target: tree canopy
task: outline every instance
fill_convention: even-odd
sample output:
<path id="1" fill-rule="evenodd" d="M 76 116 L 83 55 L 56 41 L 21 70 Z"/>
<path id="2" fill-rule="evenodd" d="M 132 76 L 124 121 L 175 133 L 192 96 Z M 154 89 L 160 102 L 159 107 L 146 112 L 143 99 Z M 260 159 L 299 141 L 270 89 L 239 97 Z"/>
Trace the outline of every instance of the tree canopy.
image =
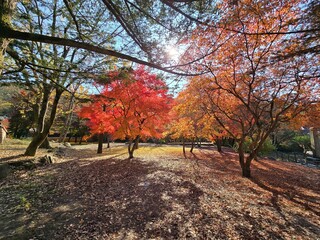
<path id="1" fill-rule="evenodd" d="M 15 84 L 23 87 L 28 96 L 35 96 L 29 103 L 33 117 L 32 122 L 36 130 L 26 155 L 34 155 L 40 144 L 44 142 L 55 120 L 62 95 L 69 92 L 70 103 L 80 96 L 76 90 L 80 86 L 103 87 L 102 92 L 95 91 L 91 106 L 83 109 L 83 116 L 88 118 L 92 133 L 99 134 L 110 133 L 113 137 L 129 140 L 129 154 L 133 155 L 132 143 L 144 137 L 159 137 L 166 123 L 170 123 L 169 128 L 175 137 L 194 139 L 203 137 L 218 142 L 225 136 L 236 140 L 243 176 L 250 177 L 250 165 L 270 136 L 282 124 L 302 124 L 295 117 L 302 116 L 307 124 L 315 124 L 317 114 L 310 114 L 311 110 L 318 111 L 320 66 L 319 49 L 319 2 L 314 0 L 290 0 L 180 1 L 103 0 L 99 1 L 83 0 L 72 2 L 68 0 L 41 1 L 33 0 L 27 1 L 5 0 L 0 3 L 0 66 L 1 84 Z M 171 100 L 164 82 L 138 65 L 139 64 L 182 76 L 187 85 L 175 100 L 170 115 Z M 168 52 L 171 47 L 180 57 L 172 58 Z"/>
<path id="2" fill-rule="evenodd" d="M 165 128 L 165 124 L 169 121 L 168 114 L 171 103 L 171 98 L 167 93 L 167 88 L 164 82 L 155 75 L 148 72 L 141 67 L 136 70 L 130 70 L 126 78 L 118 79 L 119 71 L 113 71 L 109 73 L 114 80 L 111 83 L 104 85 L 101 95 L 93 96 L 93 103 L 83 108 L 79 115 L 88 119 L 88 125 L 93 133 L 109 133 L 116 139 L 123 139 L 129 141 L 128 147 L 129 157 L 133 158 L 133 153 L 140 139 L 153 138 L 160 138 Z"/>
<path id="3" fill-rule="evenodd" d="M 98 53 L 143 64 L 169 72 L 174 72 L 180 74 L 198 74 L 204 72 L 198 71 L 190 71 L 190 64 L 196 62 L 219 46 L 221 44 L 214 44 L 211 50 L 195 56 L 186 62 L 166 65 L 168 60 L 164 51 L 164 45 L 177 43 L 190 36 L 190 32 L 197 27 L 209 28 L 218 32 L 222 29 L 234 34 L 243 33 L 250 35 L 271 35 L 278 34 L 294 36 L 298 47 L 295 48 L 295 53 L 304 54 L 312 52 L 319 53 L 319 45 L 316 40 L 319 36 L 319 24 L 318 20 L 319 8 L 317 1 L 281 1 L 283 8 L 289 10 L 285 14 L 279 9 L 273 12 L 269 10 L 277 8 L 279 1 L 226 1 L 218 2 L 210 0 L 192 1 L 169 1 L 165 0 L 153 1 L 124 0 L 118 1 L 104 0 L 97 2 L 85 0 L 72 3 L 67 0 L 55 1 L 57 6 L 62 9 L 60 22 L 70 18 L 70 24 L 61 27 L 58 34 L 52 34 L 49 28 L 41 31 L 36 28 L 27 31 L 21 23 L 23 18 L 15 16 L 30 10 L 25 3 L 14 0 L 6 0 L 1 2 L 0 11 L 0 36 L 2 43 L 2 54 L 6 51 L 9 41 L 5 39 L 14 39 L 26 41 L 33 41 L 66 46 Z M 260 28 L 253 29 L 236 24 L 230 24 L 231 18 L 229 19 L 230 14 L 241 13 L 237 11 L 228 11 L 232 9 L 241 8 L 243 13 L 252 6 L 260 6 L 256 13 L 260 20 Z M 36 3 L 38 9 L 37 16 L 41 21 L 50 13 L 47 1 L 30 1 Z M 93 37 L 88 37 L 87 32 L 94 30 L 97 34 Z M 113 43 L 103 41 L 100 36 L 107 36 Z M 264 23 L 273 24 L 273 27 L 263 28 Z M 251 22 L 243 19 L 242 24 Z M 248 14 L 247 19 L 253 16 Z M 230 22 L 220 21 L 224 19 Z M 193 47 L 187 44 L 186 47 Z"/>

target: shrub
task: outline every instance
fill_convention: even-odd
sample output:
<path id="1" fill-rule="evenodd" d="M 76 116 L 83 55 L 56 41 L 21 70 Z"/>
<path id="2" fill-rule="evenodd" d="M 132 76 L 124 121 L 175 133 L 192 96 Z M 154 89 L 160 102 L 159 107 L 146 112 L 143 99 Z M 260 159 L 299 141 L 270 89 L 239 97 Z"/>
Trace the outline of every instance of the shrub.
<path id="1" fill-rule="evenodd" d="M 262 148 L 261 149 L 258 154 L 259 156 L 263 156 L 266 155 L 271 152 L 276 150 L 276 148 L 272 143 L 271 139 L 269 137 L 263 144 Z M 250 152 L 250 150 L 249 148 L 252 142 L 253 141 L 249 138 L 247 138 L 244 144 L 244 149 L 246 153 Z M 238 148 L 238 146 L 237 142 L 234 146 L 234 148 L 237 152 Z"/>

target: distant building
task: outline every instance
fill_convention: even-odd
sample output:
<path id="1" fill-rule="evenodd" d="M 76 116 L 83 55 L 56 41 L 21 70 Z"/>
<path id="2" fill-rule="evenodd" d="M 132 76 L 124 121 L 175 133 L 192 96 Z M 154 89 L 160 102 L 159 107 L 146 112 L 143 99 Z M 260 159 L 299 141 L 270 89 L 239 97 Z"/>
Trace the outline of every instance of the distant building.
<path id="1" fill-rule="evenodd" d="M 311 147 L 313 151 L 313 157 L 315 157 L 320 158 L 320 145 L 319 130 L 318 128 L 310 127 L 310 135 Z"/>

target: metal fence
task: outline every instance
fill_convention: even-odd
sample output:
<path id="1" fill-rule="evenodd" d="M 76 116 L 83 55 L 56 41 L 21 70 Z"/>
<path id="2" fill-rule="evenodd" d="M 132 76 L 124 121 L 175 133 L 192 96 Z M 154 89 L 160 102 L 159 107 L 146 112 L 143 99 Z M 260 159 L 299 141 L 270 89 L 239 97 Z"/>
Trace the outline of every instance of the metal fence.
<path id="1" fill-rule="evenodd" d="M 277 151 L 273 153 L 271 157 L 279 161 L 292 162 L 310 167 L 320 168 L 320 159 L 311 157 L 299 152 L 292 152 L 288 153 Z"/>

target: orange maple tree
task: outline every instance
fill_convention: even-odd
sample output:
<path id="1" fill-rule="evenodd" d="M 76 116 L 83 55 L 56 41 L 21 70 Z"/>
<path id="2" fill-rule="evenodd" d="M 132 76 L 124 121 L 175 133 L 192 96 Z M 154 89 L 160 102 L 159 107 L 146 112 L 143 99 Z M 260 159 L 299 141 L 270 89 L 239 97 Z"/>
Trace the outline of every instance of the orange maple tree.
<path id="1" fill-rule="evenodd" d="M 319 69 L 314 65 L 316 61 L 305 56 L 294 56 L 290 59 L 281 57 L 280 53 L 287 51 L 290 44 L 289 35 L 283 35 L 282 31 L 288 32 L 293 25 L 281 20 L 294 19 L 294 15 L 300 6 L 298 1 L 288 1 L 284 4 L 278 1 L 263 1 L 243 0 L 232 3 L 223 2 L 219 8 L 223 12 L 219 21 L 222 27 L 218 30 L 207 27 L 199 27 L 190 40 L 193 46 L 193 52 L 189 50 L 189 54 L 196 52 L 207 53 L 197 68 L 205 68 L 209 73 L 205 76 L 191 78 L 191 83 L 197 86 L 204 99 L 204 109 L 218 125 L 237 141 L 240 164 L 243 176 L 251 177 L 250 165 L 269 136 L 278 126 L 282 122 L 288 122 L 310 106 L 314 102 L 319 101 Z M 248 155 L 245 154 L 245 142 L 250 139 Z M 266 33 L 271 32 L 273 34 L 259 34 L 262 32 Z"/>
<path id="2" fill-rule="evenodd" d="M 171 113 L 173 117 L 170 123 L 168 132 L 172 138 L 182 138 L 183 142 L 183 151 L 185 154 L 185 147 L 184 140 L 191 140 L 191 147 L 190 152 L 193 152 L 194 142 L 201 138 L 208 139 L 215 142 L 220 153 L 222 151 L 221 147 L 222 141 L 221 143 L 222 138 L 228 136 L 227 132 L 216 124 L 214 119 L 208 113 L 204 108 L 206 99 L 201 92 L 201 90 L 195 82 L 191 82 L 186 86 L 185 90 L 181 91 L 175 100 Z"/>
<path id="3" fill-rule="evenodd" d="M 175 97 L 174 105 L 171 112 L 172 117 L 172 121 L 170 123 L 168 132 L 171 137 L 175 139 L 182 138 L 183 144 L 183 152 L 185 155 L 185 141 L 187 140 L 191 141 L 191 147 L 190 152 L 192 152 L 194 147 L 194 143 L 200 138 L 204 137 L 203 126 L 204 126 L 202 120 L 204 115 L 200 108 L 196 95 L 190 96 L 190 94 L 195 94 L 187 88 L 186 90 L 180 92 L 176 99 Z"/>

